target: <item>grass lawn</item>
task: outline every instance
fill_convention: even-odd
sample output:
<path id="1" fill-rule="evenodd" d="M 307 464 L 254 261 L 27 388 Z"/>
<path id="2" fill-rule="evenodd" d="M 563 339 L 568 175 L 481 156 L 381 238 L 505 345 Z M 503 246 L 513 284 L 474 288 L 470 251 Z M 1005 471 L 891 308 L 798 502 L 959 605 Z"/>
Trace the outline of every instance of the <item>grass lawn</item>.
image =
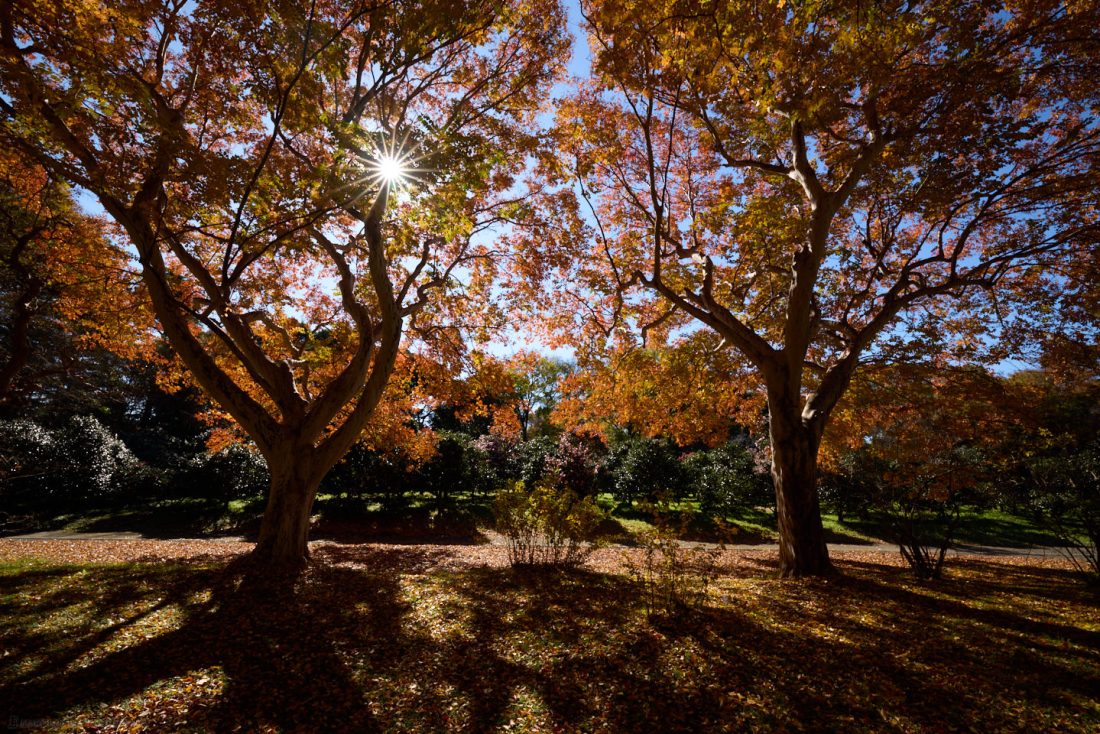
<path id="1" fill-rule="evenodd" d="M 996 509 L 963 508 L 953 534 L 955 544 L 1024 548 L 1032 546 L 1058 546 L 1064 544 L 1052 532 L 1037 525 L 1027 518 Z M 846 517 L 843 526 L 848 532 L 883 538 L 890 537 L 890 528 L 883 520 L 873 517 L 866 519 Z M 835 521 L 835 515 L 825 516 L 826 524 Z"/>
<path id="2" fill-rule="evenodd" d="M 1021 563 L 952 559 L 942 583 L 918 584 L 890 553 L 847 553 L 836 558 L 843 575 L 831 580 L 784 581 L 774 578 L 775 551 L 728 552 L 704 606 L 673 618 L 647 616 L 622 561 L 637 550 L 603 549 L 584 568 L 569 572 L 518 572 L 506 567 L 503 549 L 484 546 L 398 546 L 315 543 L 312 567 L 294 584 L 257 581 L 238 560 L 248 544 L 210 541 L 0 541 L 0 721 L 52 731 L 467 731 L 947 731 L 1092 732 L 1100 726 L 1100 599 L 1054 560 Z"/>
<path id="3" fill-rule="evenodd" d="M 65 530 L 75 532 L 137 532 L 149 538 L 207 537 L 221 535 L 251 535 L 257 531 L 266 500 L 260 496 L 228 500 L 194 497 L 150 497 L 111 502 L 110 497 L 76 510 L 66 505 L 63 513 L 47 502 L 41 506 L 28 506 L 10 514 L 24 520 L 0 526 L 0 535 L 45 530 Z M 443 508 L 429 493 L 408 492 L 403 507 L 386 510 L 379 503 L 352 496 L 320 493 L 315 503 L 313 537 L 411 543 L 477 543 L 485 541 L 484 530 L 492 526 L 491 496 L 457 492 Z M 1062 545 L 1058 538 L 1029 519 L 999 510 L 969 508 L 962 513 L 953 536 L 957 546 L 983 545 L 1019 548 Z M 700 514 L 687 530 L 684 539 L 715 542 L 724 538 L 732 544 L 756 544 L 777 542 L 775 513 L 769 508 L 744 508 L 725 518 L 728 534 L 717 532 L 711 522 Z M 833 513 L 823 515 L 827 542 L 858 545 L 888 542 L 893 534 L 888 522 L 874 513 L 864 518 L 848 516 L 842 524 Z M 652 529 L 652 513 L 635 505 L 618 502 L 609 494 L 600 495 L 599 502 L 613 514 L 602 530 L 607 542 L 634 545 L 638 535 Z M 688 500 L 673 504 L 673 509 L 698 510 L 698 502 Z"/>

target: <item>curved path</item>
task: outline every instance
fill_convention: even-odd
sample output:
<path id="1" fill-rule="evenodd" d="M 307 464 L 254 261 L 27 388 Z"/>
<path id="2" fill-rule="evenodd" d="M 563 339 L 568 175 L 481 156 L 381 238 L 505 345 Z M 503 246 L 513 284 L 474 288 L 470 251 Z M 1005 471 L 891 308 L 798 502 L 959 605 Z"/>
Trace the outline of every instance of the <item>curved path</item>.
<path id="1" fill-rule="evenodd" d="M 58 530 L 1 536 L 5 539 L 20 540 L 199 540 L 237 543 L 247 541 L 243 536 L 228 536 L 197 538 L 152 538 L 137 532 L 77 532 Z M 948 557 L 969 556 L 979 556 L 990 557 L 1005 556 L 1043 558 L 1066 558 L 1069 549 L 1049 546 L 1001 547 L 958 543 L 948 550 Z M 898 545 L 881 542 L 862 544 L 840 543 L 828 543 L 829 550 L 840 552 L 866 552 L 899 553 Z M 760 551 L 778 548 L 777 543 L 760 543 L 756 544 L 727 544 L 726 548 L 737 551 Z M 490 545 L 506 545 L 505 539 L 496 533 L 488 532 L 487 537 Z M 708 548 L 717 546 L 712 543 L 689 541 L 681 541 L 682 546 Z M 424 545 L 435 545 L 429 541 Z M 368 541 L 373 544 L 379 541 Z"/>

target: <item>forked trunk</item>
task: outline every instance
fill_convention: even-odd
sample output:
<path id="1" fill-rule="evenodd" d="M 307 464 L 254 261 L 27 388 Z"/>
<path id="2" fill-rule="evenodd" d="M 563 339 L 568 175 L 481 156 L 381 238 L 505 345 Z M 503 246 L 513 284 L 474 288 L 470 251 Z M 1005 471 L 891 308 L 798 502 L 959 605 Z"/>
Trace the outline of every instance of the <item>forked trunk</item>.
<path id="1" fill-rule="evenodd" d="M 271 481 L 268 500 L 262 520 L 258 541 L 253 553 L 258 560 L 275 565 L 299 565 L 308 558 L 308 538 L 312 506 L 321 478 L 311 468 L 309 460 L 291 451 L 281 455 L 268 459 Z"/>
<path id="2" fill-rule="evenodd" d="M 818 438 L 811 428 L 803 426 L 797 417 L 782 415 L 780 411 L 772 409 L 769 416 L 772 457 L 772 475 L 776 494 L 781 576 L 786 577 L 820 576 L 834 573 L 825 541 L 816 483 Z"/>

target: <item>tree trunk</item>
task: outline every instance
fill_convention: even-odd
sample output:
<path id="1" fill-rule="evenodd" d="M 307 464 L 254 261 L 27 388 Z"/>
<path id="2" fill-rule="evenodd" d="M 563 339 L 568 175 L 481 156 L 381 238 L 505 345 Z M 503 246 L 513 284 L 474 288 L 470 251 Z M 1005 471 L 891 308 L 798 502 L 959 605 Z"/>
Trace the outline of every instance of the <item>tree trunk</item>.
<path id="1" fill-rule="evenodd" d="M 775 487 L 780 551 L 780 572 L 783 577 L 820 576 L 834 573 L 825 541 L 816 484 L 818 437 L 812 427 L 803 426 L 799 415 L 788 415 L 769 404 L 769 422 L 772 457 L 772 475 Z"/>
<path id="2" fill-rule="evenodd" d="M 314 471 L 308 456 L 303 456 L 303 450 L 279 452 L 267 457 L 271 479 L 268 501 L 263 515 L 258 541 L 253 553 L 254 557 L 266 563 L 276 565 L 301 565 L 308 557 L 308 539 L 311 510 L 323 474 Z"/>
<path id="3" fill-rule="evenodd" d="M 15 378 L 28 363 L 31 355 L 30 328 L 34 312 L 32 304 L 41 292 L 43 284 L 38 278 L 32 278 L 16 299 L 13 310 L 13 316 L 10 332 L 10 349 L 8 362 L 0 366 L 0 402 L 4 401 L 15 382 Z"/>

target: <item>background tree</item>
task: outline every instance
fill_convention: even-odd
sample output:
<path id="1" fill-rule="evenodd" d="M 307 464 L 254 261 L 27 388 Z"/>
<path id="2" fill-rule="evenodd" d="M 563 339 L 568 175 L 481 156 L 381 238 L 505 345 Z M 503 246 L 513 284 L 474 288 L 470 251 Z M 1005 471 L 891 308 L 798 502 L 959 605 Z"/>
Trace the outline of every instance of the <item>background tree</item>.
<path id="1" fill-rule="evenodd" d="M 72 200 L 69 189 L 53 175 L 9 147 L 0 151 L 0 408 L 6 414 L 28 414 L 36 397 L 54 391 L 60 382 L 70 393 L 65 400 L 80 403 L 74 381 L 88 359 L 112 359 L 102 352 L 107 349 L 120 358 L 139 358 L 151 345 L 148 315 L 131 290 L 136 280 L 125 253 L 107 241 L 104 223 L 80 212 Z"/>
<path id="2" fill-rule="evenodd" d="M 573 372 L 573 367 L 570 363 L 530 352 L 519 352 L 508 360 L 509 373 L 513 384 L 513 400 L 512 409 L 519 427 L 521 441 L 527 441 L 532 431 L 544 429 L 549 423 L 550 417 L 560 398 L 560 383 Z"/>
<path id="3" fill-rule="evenodd" d="M 613 428 L 649 438 L 667 437 L 681 446 L 696 444 L 717 446 L 746 428 L 760 428 L 764 396 L 756 378 L 734 352 L 723 348 L 713 333 L 701 331 L 670 344 L 651 341 L 645 349 L 627 339 L 601 349 L 590 346 L 579 353 L 578 369 L 562 382 L 563 397 L 554 412 L 554 420 L 570 430 L 599 434 L 607 441 Z"/>
<path id="4" fill-rule="evenodd" d="M 836 503 L 842 507 L 847 501 L 886 520 L 906 560 L 921 578 L 938 578 L 963 506 L 989 506 L 995 499 L 991 484 L 1007 467 L 1000 455 L 1007 440 L 1019 430 L 1020 412 L 1011 407 L 1011 395 L 1004 380 L 978 367 L 959 368 L 934 363 L 896 365 L 859 372 L 835 410 L 821 449 L 822 467 L 849 486 L 835 487 Z"/>
<path id="5" fill-rule="evenodd" d="M 0 105 L 5 133 L 48 171 L 93 194 L 136 252 L 159 325 L 196 382 L 255 442 L 267 461 L 272 483 L 255 553 L 266 560 L 296 561 L 306 554 L 310 510 L 320 479 L 357 440 L 380 402 L 398 359 L 403 332 L 415 333 L 417 349 L 431 349 L 435 325 L 462 311 L 466 293 L 487 287 L 489 246 L 480 234 L 512 203 L 535 113 L 564 48 L 555 0 L 504 2 L 277 3 L 263 4 L 159 2 L 65 3 L 10 2 L 0 7 Z"/>
<path id="6" fill-rule="evenodd" d="M 1088 350 L 1066 349 L 1067 340 L 1048 340 L 1044 360 L 1054 369 L 1022 371 L 1005 380 L 1011 403 L 1021 417 L 1016 430 L 1002 445 L 999 466 L 1005 499 L 1013 508 L 1028 511 L 1056 536 L 1066 556 L 1093 583 L 1100 582 L 1100 376 Z"/>
<path id="7" fill-rule="evenodd" d="M 830 571 L 816 491 L 817 452 L 830 415 L 862 361 L 903 361 L 930 352 L 964 357 L 993 344 L 979 335 L 1028 317 L 1033 304 L 995 321 L 998 294 L 1010 282 L 1041 281 L 1049 264 L 1090 256 L 1097 243 L 1097 158 L 1100 145 L 1094 78 L 1098 44 L 1096 5 L 1045 1 L 1021 4 L 982 0 L 875 3 L 702 3 L 685 0 L 636 3 L 585 1 L 595 72 L 559 110 L 556 153 L 543 162 L 548 185 L 532 218 L 530 242 L 555 241 L 559 247 L 549 253 L 534 246 L 519 266 L 529 288 L 574 282 L 550 324 L 576 332 L 582 320 L 596 337 L 617 325 L 644 329 L 662 319 L 672 331 L 696 323 L 712 330 L 753 365 L 765 385 L 783 575 L 823 574 Z"/>

